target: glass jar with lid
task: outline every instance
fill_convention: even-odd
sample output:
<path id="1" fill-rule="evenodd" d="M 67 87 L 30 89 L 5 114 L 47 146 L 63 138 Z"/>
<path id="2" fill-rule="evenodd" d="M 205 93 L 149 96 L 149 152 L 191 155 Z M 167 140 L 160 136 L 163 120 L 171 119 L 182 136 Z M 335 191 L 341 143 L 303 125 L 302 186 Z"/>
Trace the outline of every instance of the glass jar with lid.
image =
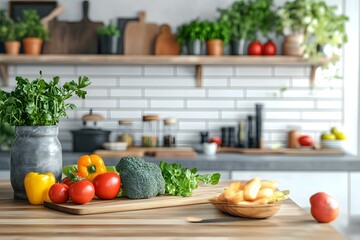
<path id="1" fill-rule="evenodd" d="M 134 142 L 134 140 L 132 132 L 132 126 L 133 122 L 130 120 L 119 120 L 119 125 L 121 132 L 117 139 L 118 142 L 126 142 L 129 144 L 126 146 L 130 147 L 133 146 Z"/>
<path id="2" fill-rule="evenodd" d="M 166 118 L 168 119 L 164 119 L 164 134 L 163 143 L 164 147 L 175 147 L 176 145 L 176 133 L 175 135 L 176 127 L 176 118 Z"/>
<path id="3" fill-rule="evenodd" d="M 143 127 L 142 142 L 142 146 L 145 147 L 154 147 L 158 146 L 159 123 L 160 117 L 157 115 L 145 115 L 147 116 L 143 116 Z"/>

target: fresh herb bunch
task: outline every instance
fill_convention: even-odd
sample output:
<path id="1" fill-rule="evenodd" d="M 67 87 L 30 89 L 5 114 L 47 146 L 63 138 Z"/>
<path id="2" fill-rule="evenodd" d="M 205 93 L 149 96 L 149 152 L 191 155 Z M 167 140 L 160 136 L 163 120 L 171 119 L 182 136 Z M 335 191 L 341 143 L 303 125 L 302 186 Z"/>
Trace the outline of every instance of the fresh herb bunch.
<path id="1" fill-rule="evenodd" d="M 9 149 L 14 139 L 15 134 L 15 130 L 14 127 L 13 127 L 8 124 L 4 123 L 0 123 L 0 150 L 3 149 Z"/>
<path id="2" fill-rule="evenodd" d="M 177 32 L 177 42 L 180 44 L 184 44 L 182 43 L 188 42 L 192 43 L 196 40 L 201 40 L 199 41 L 205 42 L 207 39 L 208 34 L 210 29 L 209 22 L 207 21 L 201 21 L 198 19 L 196 19 L 186 24 L 184 24 L 178 27 Z"/>
<path id="3" fill-rule="evenodd" d="M 224 44 L 228 44 L 230 41 L 230 37 L 231 33 L 229 27 L 226 25 L 219 22 L 209 22 L 208 25 L 209 26 L 207 40 L 212 39 L 219 39 L 223 40 Z"/>
<path id="4" fill-rule="evenodd" d="M 109 22 L 109 24 L 105 26 L 103 26 L 97 29 L 97 35 L 112 36 L 120 36 L 120 32 L 116 25 L 115 25 L 111 22 Z"/>
<path id="5" fill-rule="evenodd" d="M 6 26 L 8 25 L 9 21 L 9 19 L 7 15 L 6 16 L 6 11 L 4 10 L 0 10 L 0 42 L 1 42 L 5 41 L 7 32 L 7 28 Z"/>
<path id="6" fill-rule="evenodd" d="M 172 164 L 160 161 L 160 168 L 162 172 L 163 177 L 165 181 L 165 193 L 170 195 L 187 197 L 192 195 L 193 190 L 197 188 L 199 183 L 202 182 L 202 183 L 216 185 L 219 181 L 221 176 L 220 173 L 208 174 L 201 175 L 197 173 L 197 168 L 190 169 L 184 168 L 179 164 Z"/>
<path id="7" fill-rule="evenodd" d="M 41 23 L 40 18 L 36 10 L 30 9 L 28 10 L 24 10 L 22 11 L 22 15 L 19 22 L 23 22 L 24 25 L 25 23 L 26 28 L 26 32 L 24 37 L 33 37 L 40 38 L 45 41 L 49 41 L 49 35 L 43 24 Z"/>
<path id="8" fill-rule="evenodd" d="M 5 41 L 21 41 L 25 35 L 26 33 L 26 28 L 25 24 L 21 22 L 17 23 L 10 19 L 8 25 L 6 26 L 7 28 L 6 36 L 5 37 Z"/>
<path id="9" fill-rule="evenodd" d="M 59 86 L 60 77 L 56 76 L 49 83 L 44 80 L 40 71 L 40 76 L 38 79 L 31 81 L 29 79 L 18 76 L 16 77 L 17 85 L 14 91 L 10 92 L 6 92 L 0 89 L 0 122 L 7 123 L 13 126 L 45 126 L 56 125 L 59 121 L 61 117 L 67 117 L 66 109 L 76 109 L 74 104 L 64 102 L 75 94 L 83 100 L 88 92 L 81 90 L 90 85 L 90 81 L 87 76 L 79 77 L 77 82 L 73 81 L 65 83 L 63 87 Z"/>

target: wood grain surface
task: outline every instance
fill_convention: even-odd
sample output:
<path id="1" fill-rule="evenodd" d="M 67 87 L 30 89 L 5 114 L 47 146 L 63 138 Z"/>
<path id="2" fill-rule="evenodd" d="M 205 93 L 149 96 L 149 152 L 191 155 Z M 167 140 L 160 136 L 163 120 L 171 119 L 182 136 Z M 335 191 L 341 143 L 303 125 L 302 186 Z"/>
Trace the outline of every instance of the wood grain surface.
<path id="1" fill-rule="evenodd" d="M 114 157 L 114 158 L 118 157 L 133 156 L 142 157 L 146 154 L 145 153 L 144 151 L 128 151 L 130 150 L 121 151 L 103 150 L 97 150 L 93 153 L 103 157 Z"/>
<path id="2" fill-rule="evenodd" d="M 153 23 L 145 23 L 145 12 L 139 12 L 139 21 L 132 21 L 128 22 L 125 28 L 124 37 L 124 55 L 150 55 L 154 54 L 155 39 L 159 31 L 158 25 Z"/>
<path id="3" fill-rule="evenodd" d="M 209 203 L 204 204 L 146 210 L 88 215 L 73 215 L 51 210 L 42 206 L 33 206 L 24 201 L 11 199 L 13 194 L 9 181 L 0 181 L 0 238 L 9 240 L 16 239 L 123 239 L 245 239 L 325 239 L 329 240 L 336 239 L 346 239 L 328 224 L 319 224 L 307 213 L 290 200 L 286 200 L 277 214 L 270 218 L 262 220 L 252 220 L 244 218 L 230 217 L 222 213 Z M 203 223 L 190 223 L 186 221 L 186 216 L 193 216 L 208 220 Z"/>
<path id="4" fill-rule="evenodd" d="M 175 35 L 171 33 L 171 29 L 169 25 L 165 24 L 161 26 L 160 27 L 160 32 L 156 39 L 155 44 L 155 55 L 179 55 L 180 53 L 180 45 L 177 43 Z"/>
<path id="5" fill-rule="evenodd" d="M 294 149 L 290 148 L 278 149 L 267 149 L 263 148 L 261 149 L 241 148 L 225 147 L 221 147 L 218 152 L 225 153 L 231 153 L 252 154 L 281 154 L 302 155 L 340 155 L 344 154 L 342 150 L 338 149 Z"/>

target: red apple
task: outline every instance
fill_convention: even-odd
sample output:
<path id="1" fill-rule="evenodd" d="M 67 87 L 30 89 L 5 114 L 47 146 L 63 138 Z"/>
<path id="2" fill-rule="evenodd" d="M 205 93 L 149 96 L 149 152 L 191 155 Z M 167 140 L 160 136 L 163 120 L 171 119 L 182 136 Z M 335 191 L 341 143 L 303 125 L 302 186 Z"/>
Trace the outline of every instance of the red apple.
<path id="1" fill-rule="evenodd" d="M 324 192 L 319 192 L 310 197 L 311 210 L 312 215 L 318 222 L 323 223 L 328 223 L 336 219 L 339 214 L 339 205 L 335 198 L 332 197 Z"/>

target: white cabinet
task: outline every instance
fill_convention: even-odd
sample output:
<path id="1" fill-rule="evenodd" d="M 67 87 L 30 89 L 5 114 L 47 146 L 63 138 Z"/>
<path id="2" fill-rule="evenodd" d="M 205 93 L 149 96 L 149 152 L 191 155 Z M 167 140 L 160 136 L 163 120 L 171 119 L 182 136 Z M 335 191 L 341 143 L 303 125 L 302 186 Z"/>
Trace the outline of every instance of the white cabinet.
<path id="1" fill-rule="evenodd" d="M 351 176 L 350 186 L 351 192 L 350 205 L 351 203 L 351 214 L 354 215 L 359 215 L 360 213 L 360 172 L 352 172 L 350 176 Z"/>
<path id="2" fill-rule="evenodd" d="M 304 208 L 310 208 L 309 198 L 314 194 L 318 192 L 325 192 L 337 199 L 340 205 L 342 214 L 348 214 L 348 174 L 347 172 L 303 172 L 265 171 L 234 171 L 232 175 L 232 179 L 243 180 L 247 180 L 256 177 L 266 180 L 266 179 L 278 181 L 280 190 L 290 189 L 290 198 L 296 202 L 300 206 Z M 360 181 L 360 174 L 358 178 Z"/>

